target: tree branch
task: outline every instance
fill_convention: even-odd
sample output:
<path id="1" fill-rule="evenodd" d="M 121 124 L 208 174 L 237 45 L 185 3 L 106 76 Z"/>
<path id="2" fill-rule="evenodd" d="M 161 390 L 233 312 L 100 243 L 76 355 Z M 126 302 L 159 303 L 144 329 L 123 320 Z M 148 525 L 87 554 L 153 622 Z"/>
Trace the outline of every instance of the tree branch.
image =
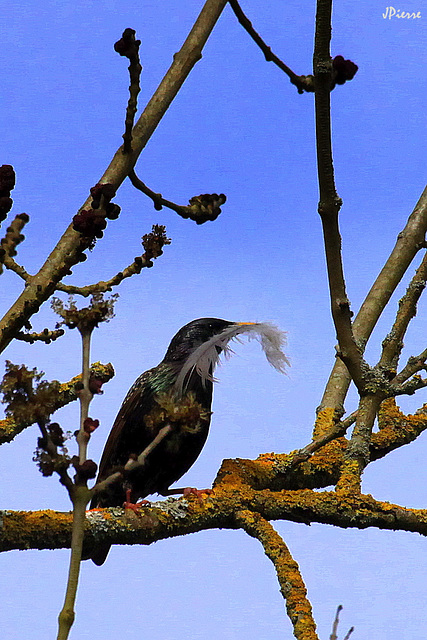
<path id="1" fill-rule="evenodd" d="M 299 76 L 292 71 L 289 67 L 272 52 L 270 48 L 255 30 L 251 22 L 244 13 L 237 0 L 229 0 L 229 3 L 239 22 L 262 51 L 267 62 L 271 61 L 283 71 L 290 79 L 291 83 L 297 87 L 298 93 L 302 94 L 304 91 L 309 92 L 314 92 L 313 76 Z"/>
<path id="2" fill-rule="evenodd" d="M 292 556 L 286 544 L 282 538 L 275 530 L 272 525 L 259 514 L 245 509 L 236 513 L 236 522 L 250 536 L 257 539 L 262 544 L 266 556 L 271 560 L 275 567 L 282 595 L 285 599 L 287 612 L 294 628 L 294 636 L 299 640 L 319 640 L 316 631 L 316 625 L 313 618 L 311 605 L 307 597 L 307 591 L 298 565 Z"/>
<path id="3" fill-rule="evenodd" d="M 79 393 L 82 377 L 80 373 L 69 381 L 61 384 L 59 388 L 59 392 L 56 397 L 54 407 L 52 412 L 79 398 Z M 0 421 L 0 445 L 13 440 L 15 436 L 33 423 L 23 422 L 17 423 L 10 417 Z M 91 365 L 91 378 L 95 378 L 102 384 L 108 382 L 114 375 L 114 370 L 111 364 L 104 365 L 98 362 Z"/>
<path id="4" fill-rule="evenodd" d="M 153 96 L 148 103 L 132 131 L 132 152 L 124 155 L 120 146 L 99 182 L 110 184 L 116 191 L 125 179 L 185 80 L 195 64 L 201 57 L 202 50 L 215 24 L 228 0 L 207 0 L 180 51 L 176 53 L 172 64 Z M 4 349 L 29 319 L 52 294 L 60 281 L 80 259 L 82 253 L 87 247 L 87 240 L 70 225 L 44 264 L 0 322 L 0 351 Z M 90 195 L 79 211 L 91 207 L 92 197 Z"/>
<path id="5" fill-rule="evenodd" d="M 377 322 L 393 293 L 416 254 L 423 245 L 427 228 L 427 187 L 426 187 L 403 229 L 398 235 L 396 243 L 389 257 L 366 297 L 353 324 L 353 330 L 355 338 L 361 350 L 363 350 Z M 340 360 L 336 360 L 328 381 L 319 408 L 332 407 L 339 413 L 343 412 L 343 405 L 351 379 L 346 367 Z"/>
<path id="6" fill-rule="evenodd" d="M 379 367 L 396 369 L 403 344 L 403 339 L 409 324 L 412 319 L 416 314 L 417 303 L 425 288 L 427 276 L 427 253 L 424 253 L 422 261 L 408 286 L 405 294 L 400 301 L 395 321 L 390 332 L 383 341 L 383 348 L 381 358 L 378 364 Z"/>
<path id="7" fill-rule="evenodd" d="M 234 514 L 244 510 L 256 511 L 267 520 L 286 520 L 306 524 L 312 522 L 334 525 L 343 528 L 365 529 L 372 526 L 382 530 L 399 530 L 427 535 L 427 509 L 409 509 L 396 504 L 376 501 L 372 496 L 363 494 L 341 496 L 334 491 L 317 492 L 308 490 L 274 492 L 269 490 L 256 491 L 246 487 L 225 485 L 216 489 L 202 501 L 197 498 L 168 499 L 143 508 L 139 516 L 128 510 L 118 508 L 100 509 L 86 513 L 86 534 L 89 544 L 95 544 L 101 542 L 115 544 L 150 544 L 156 541 L 205 530 L 219 528 L 234 529 L 238 527 Z M 72 514 L 48 510 L 39 512 L 9 511 L 0 511 L 0 551 L 38 549 L 70 548 L 70 538 Z"/>
<path id="8" fill-rule="evenodd" d="M 315 84 L 316 141 L 319 190 L 319 205 L 318 209 L 322 222 L 329 284 L 332 315 L 339 345 L 339 356 L 346 366 L 359 391 L 362 392 L 364 388 L 364 365 L 362 355 L 353 335 L 350 306 L 346 292 L 341 253 L 341 240 L 338 221 L 338 215 L 342 202 L 337 193 L 335 186 L 332 153 L 330 111 L 330 97 L 332 78 L 332 65 L 330 51 L 332 0 L 317 0 L 315 45 L 313 61 Z"/>
<path id="9" fill-rule="evenodd" d="M 198 224 L 202 224 L 209 220 L 214 221 L 221 212 L 220 206 L 225 203 L 227 197 L 223 194 L 204 194 L 191 198 L 188 206 L 179 205 L 171 201 L 164 199 L 161 194 L 153 191 L 137 176 L 133 169 L 129 174 L 129 179 L 134 187 L 149 197 L 153 202 L 155 210 L 160 210 L 165 206 L 174 211 L 184 219 L 191 219 Z"/>

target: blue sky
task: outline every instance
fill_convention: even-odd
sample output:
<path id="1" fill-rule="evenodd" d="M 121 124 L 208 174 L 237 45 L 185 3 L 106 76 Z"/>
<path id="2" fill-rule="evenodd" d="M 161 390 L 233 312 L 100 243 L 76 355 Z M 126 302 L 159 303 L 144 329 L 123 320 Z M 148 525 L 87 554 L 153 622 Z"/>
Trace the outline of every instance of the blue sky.
<path id="1" fill-rule="evenodd" d="M 334 358 L 334 332 L 330 315 L 320 223 L 317 211 L 313 95 L 299 95 L 282 73 L 261 54 L 226 7 L 195 68 L 141 156 L 136 172 L 152 189 L 183 205 L 190 197 L 207 192 L 225 193 L 228 199 L 218 220 L 199 227 L 166 209 L 159 212 L 126 182 L 114 200 L 123 208 L 85 264 L 77 267 L 68 282 L 81 285 L 111 277 L 141 253 L 140 237 L 155 223 L 165 224 L 172 241 L 152 268 L 122 283 L 115 319 L 95 332 L 92 359 L 115 364 L 116 376 L 93 402 L 90 414 L 102 422 L 91 442 L 91 458 L 98 459 L 113 418 L 129 386 L 142 371 L 159 363 L 176 329 L 196 317 L 215 316 L 237 321 L 272 321 L 288 332 L 289 376 L 282 376 L 269 366 L 256 342 L 236 346 L 236 355 L 218 371 L 211 434 L 202 455 L 184 479 L 188 486 L 209 487 L 223 457 L 252 457 L 267 451 L 285 452 L 305 445 L 310 439 L 315 412 Z M 3 7 L 1 65 L 3 99 L 0 105 L 1 164 L 13 164 L 17 174 L 14 213 L 27 212 L 31 217 L 17 259 L 32 273 L 38 269 L 120 144 L 128 86 L 127 63 L 112 50 L 125 27 L 133 27 L 142 42 L 140 52 L 144 69 L 139 103 L 142 108 L 158 84 L 203 4 L 196 0 L 63 2 L 25 0 Z M 337 189 L 344 202 L 340 218 L 348 293 L 356 311 L 424 188 L 425 140 L 423 77 L 427 27 L 422 7 L 414 0 L 395 8 L 421 12 L 421 20 L 382 19 L 387 4 L 344 1 L 334 7 L 332 54 L 352 59 L 360 67 L 355 79 L 332 93 L 334 153 Z M 83 566 L 73 638 L 95 638 L 208 639 L 214 634 L 225 640 L 293 637 L 274 573 L 258 543 L 240 532 L 212 531 L 142 547 L 114 548 L 102 569 L 87 563 Z M 344 530 L 318 525 L 308 526 L 276 523 L 303 571 L 321 638 L 328 637 L 336 605 L 344 605 L 342 633 L 354 624 L 356 639 L 407 640 L 425 635 L 426 542 L 417 534 Z M 68 551 L 12 552 L 1 556 L 0 614 L 5 639 L 54 637 L 65 586 Z M 34 427 L 0 450 L 2 474 L 1 508 L 69 510 L 68 497 L 55 478 L 42 478 L 31 459 L 38 433 Z M 246 0 L 241 4 L 270 47 L 297 73 L 311 73 L 314 3 L 262 3 Z M 426 435 L 368 468 L 364 476 L 364 492 L 407 506 L 425 507 L 427 498 L 425 465 Z M 9 360 L 41 368 L 49 379 L 68 380 L 80 370 L 78 336 L 72 333 L 50 346 L 13 344 L 5 354 Z M 406 343 L 406 356 L 424 349 L 426 305 L 423 301 Z M 374 363 L 402 288 L 375 333 L 366 356 Z M 4 273 L 2 296 L 5 309 L 22 287 L 15 274 Z M 66 430 L 77 428 L 78 405 L 64 409 L 56 416 Z M 57 320 L 46 306 L 33 323 L 35 331 L 53 325 Z M 410 411 L 427 401 L 427 392 L 401 402 Z M 346 407 L 354 409 L 355 396 L 350 393 Z"/>

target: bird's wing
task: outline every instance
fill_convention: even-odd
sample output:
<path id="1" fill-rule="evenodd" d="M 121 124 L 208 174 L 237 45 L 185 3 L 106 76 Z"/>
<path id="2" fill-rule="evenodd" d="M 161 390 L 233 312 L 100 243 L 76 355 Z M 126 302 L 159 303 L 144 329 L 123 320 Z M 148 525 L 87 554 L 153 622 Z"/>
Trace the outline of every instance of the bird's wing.
<path id="1" fill-rule="evenodd" d="M 155 373 L 154 368 L 143 373 L 135 382 L 126 396 L 118 413 L 105 445 L 99 466 L 98 480 L 102 480 L 110 475 L 112 467 L 125 465 L 131 453 L 139 454 L 152 440 L 153 436 L 147 429 L 144 422 L 144 417 L 153 407 L 155 390 L 149 381 Z M 127 443 L 133 448 L 128 449 Z"/>

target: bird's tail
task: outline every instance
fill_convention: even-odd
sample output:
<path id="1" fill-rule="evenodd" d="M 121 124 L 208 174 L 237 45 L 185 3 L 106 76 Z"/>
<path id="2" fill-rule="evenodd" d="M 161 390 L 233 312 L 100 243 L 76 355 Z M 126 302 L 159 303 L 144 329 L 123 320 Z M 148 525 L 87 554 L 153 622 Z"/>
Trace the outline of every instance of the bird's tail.
<path id="1" fill-rule="evenodd" d="M 91 559 L 97 566 L 101 566 L 105 561 L 108 555 L 111 545 L 107 543 L 97 545 L 96 549 L 91 549 L 86 552 L 83 548 L 82 560 L 86 560 Z"/>

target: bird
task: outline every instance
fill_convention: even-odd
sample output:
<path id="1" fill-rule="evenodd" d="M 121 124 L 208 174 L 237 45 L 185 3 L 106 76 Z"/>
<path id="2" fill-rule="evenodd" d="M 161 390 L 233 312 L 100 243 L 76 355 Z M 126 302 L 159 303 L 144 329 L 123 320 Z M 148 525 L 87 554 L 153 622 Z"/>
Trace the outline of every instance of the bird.
<path id="1" fill-rule="evenodd" d="M 133 503 L 152 494 L 169 495 L 183 490 L 169 490 L 170 486 L 183 476 L 195 462 L 201 452 L 209 433 L 214 378 L 213 374 L 221 353 L 230 354 L 229 341 L 246 332 L 258 336 L 269 362 L 282 373 L 289 362 L 281 348 L 285 341 L 285 334 L 269 323 L 233 322 L 217 318 L 206 317 L 193 320 L 181 328 L 172 339 L 163 359 L 157 366 L 142 373 L 129 390 L 118 413 L 106 442 L 99 466 L 97 483 L 103 482 L 118 470 L 118 480 L 110 483 L 94 497 L 90 505 L 91 509 L 118 506 Z M 91 549 L 84 559 L 91 558 L 96 565 L 103 565 L 111 545 L 103 543 Z"/>

